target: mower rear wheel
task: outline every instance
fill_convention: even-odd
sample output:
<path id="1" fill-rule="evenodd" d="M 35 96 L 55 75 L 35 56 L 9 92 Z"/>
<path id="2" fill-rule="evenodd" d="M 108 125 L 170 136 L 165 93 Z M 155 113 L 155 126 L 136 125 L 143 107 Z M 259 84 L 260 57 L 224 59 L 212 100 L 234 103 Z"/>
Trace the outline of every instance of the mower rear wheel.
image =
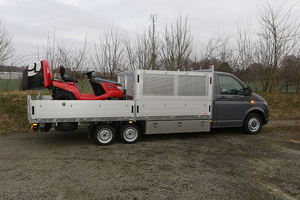
<path id="1" fill-rule="evenodd" d="M 59 89 L 53 98 L 53 100 L 76 100 L 78 99 L 74 96 L 75 95 L 67 91 L 63 90 L 60 89 L 60 91 Z"/>
<path id="2" fill-rule="evenodd" d="M 59 131 L 72 131 L 77 129 L 78 125 L 78 123 L 76 122 L 60 122 L 62 123 L 57 123 L 57 125 L 55 127 L 56 130 Z M 71 93 L 65 90 L 59 89 L 56 93 L 53 98 L 53 100 L 77 100 L 75 96 Z"/>

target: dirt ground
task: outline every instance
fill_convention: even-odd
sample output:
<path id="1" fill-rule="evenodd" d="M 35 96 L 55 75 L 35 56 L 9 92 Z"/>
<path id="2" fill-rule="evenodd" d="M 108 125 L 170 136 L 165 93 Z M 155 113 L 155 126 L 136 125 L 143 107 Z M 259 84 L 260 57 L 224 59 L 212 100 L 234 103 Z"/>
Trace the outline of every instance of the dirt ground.
<path id="1" fill-rule="evenodd" d="M 45 133 L 35 132 L 15 134 L 5 134 L 0 136 L 0 199 L 300 199 L 300 126 L 292 123 L 284 123 L 291 126 L 284 126 L 271 122 L 257 135 L 245 135 L 241 129 L 220 129 L 207 133 L 160 135 L 142 136 L 136 144 L 129 145 L 123 144 L 118 138 L 113 144 L 103 147 L 88 138 L 85 129 L 67 133 L 52 131 Z"/>

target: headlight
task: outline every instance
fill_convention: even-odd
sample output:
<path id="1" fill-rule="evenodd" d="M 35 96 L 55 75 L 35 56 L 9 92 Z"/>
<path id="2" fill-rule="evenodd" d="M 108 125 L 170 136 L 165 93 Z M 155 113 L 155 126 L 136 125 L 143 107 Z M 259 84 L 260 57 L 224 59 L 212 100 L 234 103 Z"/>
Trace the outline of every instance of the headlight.
<path id="1" fill-rule="evenodd" d="M 122 89 L 123 91 L 122 86 L 117 86 L 117 90 L 118 89 L 122 91 Z"/>

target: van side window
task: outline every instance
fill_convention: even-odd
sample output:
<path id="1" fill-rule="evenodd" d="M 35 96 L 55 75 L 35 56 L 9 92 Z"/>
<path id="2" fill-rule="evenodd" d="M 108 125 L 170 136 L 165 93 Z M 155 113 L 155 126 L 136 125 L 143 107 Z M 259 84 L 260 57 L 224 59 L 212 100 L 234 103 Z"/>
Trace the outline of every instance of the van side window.
<path id="1" fill-rule="evenodd" d="M 219 75 L 218 78 L 220 89 L 221 94 L 225 94 L 238 95 L 243 94 L 243 87 L 238 81 L 233 78 L 229 76 L 223 76 Z"/>

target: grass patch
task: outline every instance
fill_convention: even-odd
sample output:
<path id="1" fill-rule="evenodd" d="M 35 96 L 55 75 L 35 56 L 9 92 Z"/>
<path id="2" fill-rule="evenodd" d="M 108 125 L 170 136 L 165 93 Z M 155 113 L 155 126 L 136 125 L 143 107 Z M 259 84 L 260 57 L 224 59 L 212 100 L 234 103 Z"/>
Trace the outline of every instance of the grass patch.
<path id="1" fill-rule="evenodd" d="M 292 93 L 284 93 L 276 92 L 272 93 L 258 92 L 259 95 L 266 99 L 266 100 L 268 104 L 270 119 L 300 119 L 300 94 Z"/>
<path id="2" fill-rule="evenodd" d="M 21 88 L 21 79 L 0 79 L 0 91 L 18 90 L 22 89 Z"/>
<path id="3" fill-rule="evenodd" d="M 8 91 L 6 92 L 0 91 L 0 134 L 10 132 L 8 133 L 17 132 L 26 132 L 30 130 L 30 124 L 28 123 L 27 116 L 27 95 L 37 96 L 37 91 Z"/>

